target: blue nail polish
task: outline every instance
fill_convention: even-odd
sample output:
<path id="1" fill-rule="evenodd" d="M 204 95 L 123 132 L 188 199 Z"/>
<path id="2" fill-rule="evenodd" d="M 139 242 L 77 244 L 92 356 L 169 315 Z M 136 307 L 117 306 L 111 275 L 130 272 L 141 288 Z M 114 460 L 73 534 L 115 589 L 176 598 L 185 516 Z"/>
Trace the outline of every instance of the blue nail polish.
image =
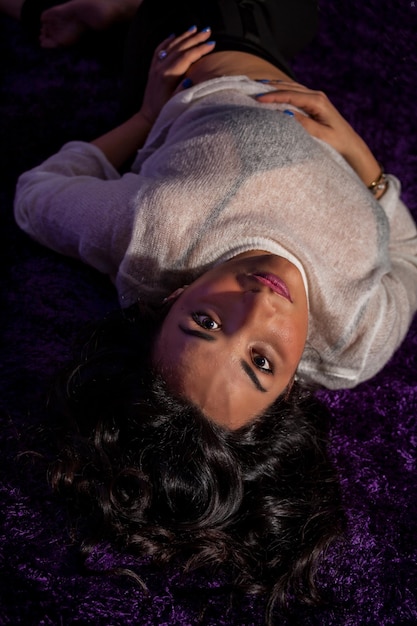
<path id="1" fill-rule="evenodd" d="M 283 111 L 286 115 L 293 117 L 294 117 L 294 112 L 288 109 L 287 109 Z"/>
<path id="2" fill-rule="evenodd" d="M 187 32 L 191 32 L 197 28 L 196 25 L 194 25 L 190 27 Z"/>
<path id="3" fill-rule="evenodd" d="M 261 93 L 255 94 L 254 97 L 256 98 L 264 95 L 267 95 L 265 94 L 269 92 L 263 92 Z"/>
<path id="4" fill-rule="evenodd" d="M 277 79 L 256 79 L 257 82 L 269 84 L 267 83 L 280 83 L 284 81 Z"/>
<path id="5" fill-rule="evenodd" d="M 209 26 L 204 28 L 200 31 L 203 33 L 210 32 L 211 30 L 211 29 Z"/>
<path id="6" fill-rule="evenodd" d="M 209 41 L 205 42 L 206 45 L 215 45 L 216 43 L 216 41 L 214 40 Z"/>
<path id="7" fill-rule="evenodd" d="M 193 83 L 191 79 L 187 77 L 183 80 L 182 85 L 183 88 L 186 89 L 192 86 Z"/>

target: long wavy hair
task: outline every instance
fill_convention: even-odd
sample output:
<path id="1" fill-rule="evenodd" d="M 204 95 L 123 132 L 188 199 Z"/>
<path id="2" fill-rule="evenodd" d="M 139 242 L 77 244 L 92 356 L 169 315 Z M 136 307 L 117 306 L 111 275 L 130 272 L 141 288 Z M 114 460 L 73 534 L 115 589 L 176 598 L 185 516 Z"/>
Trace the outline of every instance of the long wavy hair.
<path id="1" fill-rule="evenodd" d="M 66 495 L 80 513 L 93 520 L 91 533 L 84 545 L 84 557 L 105 537 L 120 548 L 136 555 L 153 557 L 155 563 L 181 563 L 186 572 L 201 567 L 226 567 L 235 588 L 250 593 L 266 593 L 269 597 L 266 620 L 270 623 L 274 606 L 287 607 L 290 598 L 315 603 L 319 598 L 315 575 L 321 553 L 341 534 L 344 524 L 338 478 L 327 451 L 328 417 L 324 406 L 296 383 L 290 393 L 277 399 L 264 414 L 248 425 L 235 431 L 225 429 L 208 420 L 194 407 L 169 393 L 162 379 L 153 371 L 151 360 L 152 345 L 166 311 L 135 306 L 110 315 L 82 338 L 75 360 L 58 379 L 50 404 L 58 420 L 66 419 L 66 441 L 49 474 L 53 488 Z"/>

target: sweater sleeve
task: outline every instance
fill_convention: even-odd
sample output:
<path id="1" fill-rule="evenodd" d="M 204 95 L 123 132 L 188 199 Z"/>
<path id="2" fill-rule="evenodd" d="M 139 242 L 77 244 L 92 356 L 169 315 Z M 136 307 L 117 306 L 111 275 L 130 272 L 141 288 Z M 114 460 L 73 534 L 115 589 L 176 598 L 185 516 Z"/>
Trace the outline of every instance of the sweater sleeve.
<path id="1" fill-rule="evenodd" d="M 321 283 L 314 283 L 311 305 L 309 339 L 299 367 L 299 378 L 331 389 L 352 388 L 377 374 L 391 358 L 404 339 L 417 309 L 417 229 L 411 213 L 400 199 L 400 182 L 391 175 L 389 187 L 372 212 L 372 207 L 362 213 L 364 220 L 358 223 L 352 220 L 348 210 L 340 215 L 341 219 L 347 215 L 339 235 L 333 231 L 333 239 L 338 242 L 333 264 L 322 266 Z M 305 266 L 312 282 L 311 269 L 320 264 L 317 259 L 310 265 Z M 357 239 L 363 242 L 355 248 Z"/>
<path id="2" fill-rule="evenodd" d="M 361 362 L 353 378 L 348 377 L 344 380 L 334 377 L 327 378 L 325 385 L 331 388 L 352 387 L 374 376 L 390 359 L 403 341 L 417 310 L 417 232 L 416 225 L 410 212 L 400 198 L 400 184 L 397 178 L 389 175 L 389 188 L 379 202 L 388 218 L 389 226 L 389 239 L 388 243 L 389 263 L 379 282 L 374 287 L 373 293 L 369 294 L 369 303 L 363 316 L 356 320 L 356 339 L 364 345 L 361 354 Z M 346 348 L 355 351 L 355 341 Z"/>
<path id="3" fill-rule="evenodd" d="M 94 145 L 82 142 L 70 142 L 39 166 L 22 174 L 17 183 L 14 208 L 16 222 L 27 234 L 40 243 L 58 252 L 81 260 L 114 279 L 118 268 L 129 244 L 134 216 L 134 199 L 138 191 L 140 176 L 130 173 L 121 176 L 108 161 L 102 152 Z"/>
<path id="4" fill-rule="evenodd" d="M 414 314 L 417 310 L 417 230 L 416 225 L 410 212 L 400 198 L 400 184 L 397 178 L 389 175 L 389 188 L 379 201 L 388 218 L 390 230 L 389 247 L 389 254 L 391 262 L 391 271 L 383 278 L 385 290 L 385 296 L 391 327 L 385 337 L 379 339 L 387 343 L 387 349 L 393 351 L 399 346 L 408 330 Z"/>

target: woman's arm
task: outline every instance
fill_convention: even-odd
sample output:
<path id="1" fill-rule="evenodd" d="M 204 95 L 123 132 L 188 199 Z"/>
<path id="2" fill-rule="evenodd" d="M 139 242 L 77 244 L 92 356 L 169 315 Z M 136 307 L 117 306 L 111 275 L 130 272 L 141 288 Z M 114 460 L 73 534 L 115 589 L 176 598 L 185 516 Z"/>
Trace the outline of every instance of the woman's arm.
<path id="1" fill-rule="evenodd" d="M 381 174 L 381 167 L 368 146 L 337 110 L 322 91 L 315 91 L 297 83 L 281 81 L 277 86 L 277 90 L 257 96 L 258 101 L 268 103 L 285 103 L 290 104 L 304 111 L 307 115 L 296 111 L 292 111 L 299 123 L 313 136 L 326 142 L 338 151 L 355 171 L 368 188 Z M 384 190 L 380 190 L 374 195 L 378 200 L 383 194 Z"/>
<path id="2" fill-rule="evenodd" d="M 117 170 L 121 170 L 126 162 L 133 157 L 138 150 L 142 147 L 145 142 L 150 130 L 153 124 L 145 118 L 140 111 L 125 122 L 91 142 L 94 145 L 100 149 L 108 160 Z"/>
<path id="3" fill-rule="evenodd" d="M 137 150 L 143 146 L 150 131 L 163 106 L 169 99 L 179 85 L 181 79 L 192 64 L 213 50 L 215 43 L 207 40 L 211 33 L 210 29 L 204 29 L 198 33 L 196 27 L 192 27 L 185 33 L 178 37 L 172 36 L 161 43 L 155 51 L 150 68 L 148 81 L 141 110 L 119 126 L 91 142 L 100 149 L 109 161 L 119 171 L 127 161 L 135 156 Z"/>
<path id="4" fill-rule="evenodd" d="M 385 261 L 385 270 L 381 272 L 378 281 L 368 293 L 367 300 L 360 317 L 351 329 L 351 334 L 344 348 L 337 354 L 337 362 L 321 371 L 313 357 L 311 364 L 303 363 L 304 375 L 329 387 L 337 388 L 353 386 L 375 375 L 389 359 L 403 340 L 417 309 L 417 229 L 411 214 L 400 199 L 401 183 L 393 176 L 388 176 L 389 185 L 375 195 L 389 222 L 389 239 L 380 238 L 376 243 L 381 264 Z M 324 93 L 311 90 L 296 83 L 279 82 L 276 90 L 256 97 L 260 102 L 288 104 L 298 108 L 306 114 L 296 110 L 292 111 L 298 122 L 313 136 L 332 146 L 347 161 L 367 187 L 379 176 L 381 168 L 368 146 L 330 102 Z M 352 363 L 349 376 L 333 375 L 342 363 Z M 341 231 L 340 236 L 341 243 L 347 234 Z M 362 347 L 358 353 L 360 343 Z"/>
<path id="5" fill-rule="evenodd" d="M 148 83 L 141 111 L 121 125 L 92 142 L 71 142 L 37 167 L 22 174 L 19 178 L 16 190 L 14 208 L 15 218 L 19 226 L 34 239 L 60 253 L 80 259 L 102 272 L 114 277 L 128 245 L 135 212 L 134 200 L 140 191 L 143 183 L 140 175 L 128 172 L 121 176 L 118 171 L 136 152 L 143 144 L 152 125 L 164 104 L 174 92 L 183 75 L 194 61 L 212 50 L 214 44 L 206 41 L 211 31 L 206 30 L 198 32 L 193 28 L 179 37 L 171 37 L 158 46 L 151 64 Z M 167 54 L 160 59 L 158 55 L 164 50 Z"/>

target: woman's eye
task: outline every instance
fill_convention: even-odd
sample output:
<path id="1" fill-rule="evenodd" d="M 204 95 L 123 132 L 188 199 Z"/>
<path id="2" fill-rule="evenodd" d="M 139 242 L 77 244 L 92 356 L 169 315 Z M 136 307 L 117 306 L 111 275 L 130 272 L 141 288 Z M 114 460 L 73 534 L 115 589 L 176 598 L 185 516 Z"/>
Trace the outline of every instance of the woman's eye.
<path id="1" fill-rule="evenodd" d="M 201 327 L 206 330 L 213 331 L 219 330 L 221 327 L 221 325 L 208 315 L 203 313 L 193 313 L 192 316 L 193 320 Z"/>
<path id="2" fill-rule="evenodd" d="M 272 367 L 270 363 L 267 358 L 259 354 L 254 353 L 252 356 L 252 360 L 255 366 L 262 371 L 268 373 L 272 373 L 273 371 Z"/>

